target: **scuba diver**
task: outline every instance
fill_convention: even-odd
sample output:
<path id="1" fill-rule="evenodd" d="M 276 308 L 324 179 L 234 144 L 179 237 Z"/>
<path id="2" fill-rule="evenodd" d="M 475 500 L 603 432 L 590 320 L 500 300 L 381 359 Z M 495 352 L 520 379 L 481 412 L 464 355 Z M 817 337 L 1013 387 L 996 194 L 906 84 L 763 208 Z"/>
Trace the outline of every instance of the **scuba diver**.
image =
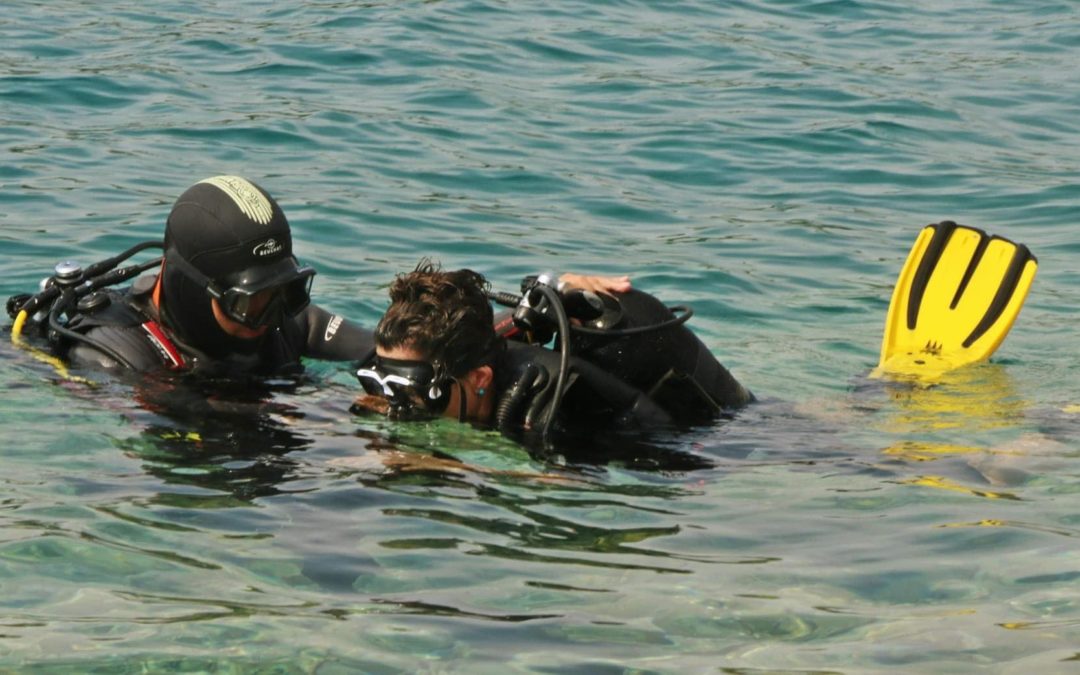
<path id="1" fill-rule="evenodd" d="M 391 304 L 375 330 L 376 356 L 356 372 L 365 393 L 357 401 L 357 409 L 388 413 L 392 417 L 443 416 L 494 427 L 505 434 L 549 446 L 554 435 L 568 436 L 706 423 L 755 399 L 684 324 L 691 312 L 683 307 L 681 317 L 646 293 L 632 289 L 617 296 L 558 287 L 548 275 L 525 279 L 522 296 L 490 292 L 485 277 L 471 270 L 444 271 L 431 262 L 422 261 L 413 272 L 397 277 L 390 289 Z M 515 307 L 512 324 L 503 321 L 493 328 L 492 300 Z M 541 347 L 556 333 L 558 352 Z M 523 332 L 534 344 L 517 341 Z"/>
<path id="2" fill-rule="evenodd" d="M 691 313 L 685 307 L 667 308 L 651 295 L 635 291 L 609 295 L 562 288 L 547 277 L 525 279 L 521 296 L 490 292 L 483 276 L 469 270 L 446 272 L 424 261 L 412 273 L 398 277 L 390 289 L 391 304 L 375 331 L 376 356 L 356 372 L 365 393 L 356 400 L 355 409 L 384 412 L 393 417 L 442 416 L 496 427 L 499 431 L 550 447 L 553 434 L 602 443 L 611 431 L 704 424 L 755 399 L 712 355 L 684 323 Z M 943 372 L 988 359 L 1004 339 L 1024 302 L 1038 265 L 1026 246 L 948 220 L 923 228 L 898 279 L 887 318 L 880 365 L 872 375 L 929 387 Z M 516 308 L 511 319 L 491 327 L 491 301 Z M 540 347 L 556 336 L 553 350 Z M 516 342 L 522 335 L 532 344 Z"/>
<path id="3" fill-rule="evenodd" d="M 15 296 L 8 301 L 8 310 L 14 319 L 13 338 L 28 324 L 49 338 L 55 352 L 76 364 L 144 372 L 159 371 L 196 372 L 215 376 L 291 374 L 299 371 L 301 356 L 334 360 L 361 360 L 373 350 L 372 333 L 310 303 L 310 287 L 315 270 L 299 264 L 293 253 L 290 226 L 279 204 L 262 188 L 239 176 L 217 176 L 195 183 L 176 200 L 167 219 L 164 242 L 144 242 L 117 256 L 83 269 L 72 262 L 61 263 L 37 295 Z M 137 253 L 150 248 L 164 248 L 164 255 L 146 264 L 117 267 Z M 124 291 L 108 288 L 158 266 L 158 275 L 142 277 Z"/>

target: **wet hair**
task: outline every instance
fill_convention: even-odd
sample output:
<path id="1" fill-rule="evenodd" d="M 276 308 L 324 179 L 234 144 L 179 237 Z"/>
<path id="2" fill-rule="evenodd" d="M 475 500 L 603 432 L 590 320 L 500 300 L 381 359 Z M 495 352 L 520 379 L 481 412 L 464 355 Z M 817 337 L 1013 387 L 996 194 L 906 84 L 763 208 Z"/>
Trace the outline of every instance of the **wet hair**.
<path id="1" fill-rule="evenodd" d="M 458 377 L 487 362 L 498 342 L 493 325 L 493 311 L 486 293 L 489 286 L 483 275 L 468 269 L 443 271 L 438 264 L 424 258 L 411 273 L 397 275 L 389 290 L 391 303 L 375 330 L 376 345 L 385 349 L 408 347 L 419 352 L 445 376 Z"/>

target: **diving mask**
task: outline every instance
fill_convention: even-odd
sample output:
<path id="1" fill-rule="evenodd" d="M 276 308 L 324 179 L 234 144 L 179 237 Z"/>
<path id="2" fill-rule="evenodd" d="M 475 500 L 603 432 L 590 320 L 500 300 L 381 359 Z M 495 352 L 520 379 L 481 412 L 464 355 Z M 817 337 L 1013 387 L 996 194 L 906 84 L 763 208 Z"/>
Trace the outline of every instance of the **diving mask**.
<path id="1" fill-rule="evenodd" d="M 283 316 L 294 316 L 305 308 L 310 302 L 310 290 L 315 272 L 313 268 L 306 266 L 299 266 L 293 257 L 284 258 L 273 264 L 249 269 L 229 276 L 220 281 L 212 280 L 175 252 L 169 251 L 166 257 L 166 265 L 172 265 L 179 269 L 183 274 L 204 287 L 228 318 L 248 328 L 255 328 L 276 323 Z"/>
<path id="2" fill-rule="evenodd" d="M 376 356 L 374 362 L 370 367 L 361 368 L 355 373 L 366 394 L 388 400 L 391 417 L 412 417 L 424 412 L 433 415 L 440 415 L 445 411 L 450 399 L 450 380 L 440 375 L 434 365 L 423 361 L 398 359 Z"/>

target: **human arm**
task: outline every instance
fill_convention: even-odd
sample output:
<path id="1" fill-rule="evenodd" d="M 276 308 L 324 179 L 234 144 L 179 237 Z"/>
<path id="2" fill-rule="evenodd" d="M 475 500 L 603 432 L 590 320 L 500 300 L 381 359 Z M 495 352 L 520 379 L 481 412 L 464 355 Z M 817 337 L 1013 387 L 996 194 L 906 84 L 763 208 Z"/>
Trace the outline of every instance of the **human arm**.
<path id="1" fill-rule="evenodd" d="M 296 317 L 302 330 L 305 341 L 303 351 L 304 356 L 317 359 L 337 361 L 365 361 L 374 353 L 374 333 L 336 314 L 332 314 L 318 306 L 311 304 Z"/>

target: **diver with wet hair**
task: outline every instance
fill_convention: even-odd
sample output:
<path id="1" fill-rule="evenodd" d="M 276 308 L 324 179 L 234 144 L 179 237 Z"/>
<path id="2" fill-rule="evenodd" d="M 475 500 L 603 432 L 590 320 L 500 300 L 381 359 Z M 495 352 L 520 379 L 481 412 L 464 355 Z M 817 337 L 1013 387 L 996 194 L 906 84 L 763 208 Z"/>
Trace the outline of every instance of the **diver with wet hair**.
<path id="1" fill-rule="evenodd" d="M 546 444 L 558 435 L 599 433 L 706 423 L 753 400 L 753 395 L 726 370 L 685 325 L 685 321 L 648 294 L 633 289 L 619 294 L 580 294 L 540 277 L 526 281 L 523 295 L 509 300 L 491 293 L 484 276 L 470 270 L 445 271 L 425 260 L 412 272 L 398 277 L 390 288 L 390 305 L 375 330 L 376 356 L 356 372 L 365 393 L 356 401 L 358 409 L 385 413 L 396 418 L 443 416 L 494 427 L 506 434 Z M 539 333 L 539 344 L 552 335 L 543 331 L 545 317 L 558 313 L 557 350 L 506 338 L 519 331 Z M 491 298 L 506 304 L 517 303 L 514 328 L 494 327 Z M 584 305 L 588 319 L 575 321 L 565 313 L 566 305 Z"/>

